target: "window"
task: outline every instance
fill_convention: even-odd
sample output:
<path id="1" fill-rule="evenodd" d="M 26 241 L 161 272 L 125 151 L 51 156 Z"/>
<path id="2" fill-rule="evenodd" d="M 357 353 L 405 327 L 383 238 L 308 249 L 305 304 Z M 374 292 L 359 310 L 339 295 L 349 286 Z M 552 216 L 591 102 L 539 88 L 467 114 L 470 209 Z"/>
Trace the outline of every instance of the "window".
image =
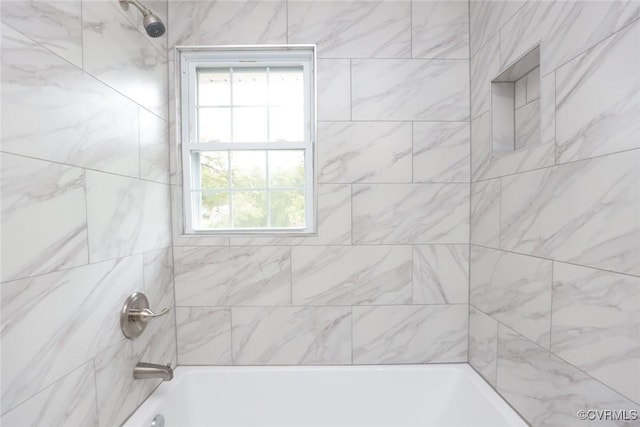
<path id="1" fill-rule="evenodd" d="M 182 155 L 184 192 L 185 233 L 310 233 L 314 231 L 314 187 L 315 93 L 314 48 L 309 46 L 284 47 L 256 47 L 252 49 L 211 48 L 207 50 L 181 50 L 182 124 Z"/>

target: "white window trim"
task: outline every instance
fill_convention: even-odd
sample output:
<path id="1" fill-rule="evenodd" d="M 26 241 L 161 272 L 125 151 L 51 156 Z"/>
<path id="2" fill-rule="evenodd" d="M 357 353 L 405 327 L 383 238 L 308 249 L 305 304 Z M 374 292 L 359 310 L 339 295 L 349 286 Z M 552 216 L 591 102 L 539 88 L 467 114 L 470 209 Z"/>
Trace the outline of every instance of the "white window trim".
<path id="1" fill-rule="evenodd" d="M 316 140 L 316 45 L 266 45 L 248 46 L 212 46 L 176 47 L 180 57 L 180 78 L 181 146 L 183 189 L 182 194 L 183 234 L 190 235 L 236 236 L 240 235 L 281 236 L 311 236 L 316 234 L 317 227 Z M 258 228 L 204 230 L 196 229 L 192 225 L 193 216 L 191 196 L 192 192 L 192 175 L 191 152 L 197 151 L 240 149 L 299 149 L 305 151 L 305 228 Z M 197 67 L 206 65 L 214 67 L 249 67 L 253 65 L 257 67 L 296 65 L 303 67 L 306 84 L 304 90 L 305 119 L 309 122 L 304 142 L 269 142 L 268 147 L 263 143 L 198 143 L 189 139 L 194 135 L 195 113 L 195 94 L 196 83 L 195 74 Z"/>

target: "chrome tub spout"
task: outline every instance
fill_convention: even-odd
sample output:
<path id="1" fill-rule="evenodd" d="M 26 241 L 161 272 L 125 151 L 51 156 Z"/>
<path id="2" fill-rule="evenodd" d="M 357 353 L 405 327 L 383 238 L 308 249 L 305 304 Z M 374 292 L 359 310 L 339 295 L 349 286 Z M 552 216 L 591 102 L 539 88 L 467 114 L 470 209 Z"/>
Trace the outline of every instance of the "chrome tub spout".
<path id="1" fill-rule="evenodd" d="M 173 379 L 173 370 L 170 365 L 162 365 L 143 362 L 139 362 L 134 369 L 133 375 L 134 379 L 154 379 L 159 378 L 165 381 L 169 381 Z"/>

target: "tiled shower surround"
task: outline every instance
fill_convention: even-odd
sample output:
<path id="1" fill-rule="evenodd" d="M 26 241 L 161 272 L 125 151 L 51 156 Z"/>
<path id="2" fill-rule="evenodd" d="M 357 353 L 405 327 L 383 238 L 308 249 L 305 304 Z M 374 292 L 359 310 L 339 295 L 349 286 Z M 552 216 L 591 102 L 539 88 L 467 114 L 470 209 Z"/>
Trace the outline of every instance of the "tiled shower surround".
<path id="1" fill-rule="evenodd" d="M 159 380 L 134 381 L 130 372 L 137 361 L 177 364 L 173 314 L 150 325 L 144 336 L 135 341 L 125 339 L 120 330 L 118 313 L 126 297 L 134 291 L 145 291 L 154 309 L 174 305 L 171 239 L 168 132 L 166 39 L 152 43 L 137 28 L 139 14 L 123 12 L 115 2 L 82 1 L 1 1 L 2 31 L 2 142 L 1 155 L 2 255 L 1 294 L 2 386 L 1 421 L 4 426 L 94 426 L 111 427 L 119 425 L 158 384 Z M 167 2 L 153 2 L 160 15 L 166 16 Z"/>
<path id="2" fill-rule="evenodd" d="M 169 1 L 169 56 L 177 62 L 173 45 L 270 44 L 317 44 L 317 126 L 318 236 L 274 238 L 269 237 L 193 238 L 179 236 L 180 175 L 175 173 L 174 254 L 179 364 L 218 365 L 349 364 L 467 362 L 470 172 L 468 2 L 339 2 L 282 1 L 254 2 Z"/>
<path id="3" fill-rule="evenodd" d="M 584 425 L 575 414 L 581 409 L 640 410 L 640 137 L 640 2 L 470 2 L 472 180 L 469 361 L 532 426 L 561 426 Z M 490 156 L 490 98 L 488 81 L 540 43 L 540 145 L 493 160 Z M 598 425 L 631 425 L 638 422 L 594 422 Z"/>
<path id="4" fill-rule="evenodd" d="M 159 382 L 132 380 L 131 371 L 138 361 L 192 365 L 372 364 L 468 362 L 534 426 L 584 425 L 575 415 L 578 409 L 640 409 L 640 32 L 640 2 L 456 1 L 145 1 L 167 24 L 167 35 L 156 40 L 146 37 L 136 10 L 122 11 L 115 0 L 2 1 L 2 406 L 2 425 L 55 425 L 112 427 L 121 424 Z M 181 235 L 181 181 L 178 156 L 179 112 L 176 108 L 176 45 L 317 43 L 318 120 L 317 165 L 319 227 L 317 237 L 188 237 Z M 539 74 L 540 142 L 527 149 L 491 159 L 490 81 L 537 44 L 541 50 Z M 176 307 L 135 342 L 122 338 L 117 317 L 126 295 L 141 289 L 150 296 L 152 308 Z"/>

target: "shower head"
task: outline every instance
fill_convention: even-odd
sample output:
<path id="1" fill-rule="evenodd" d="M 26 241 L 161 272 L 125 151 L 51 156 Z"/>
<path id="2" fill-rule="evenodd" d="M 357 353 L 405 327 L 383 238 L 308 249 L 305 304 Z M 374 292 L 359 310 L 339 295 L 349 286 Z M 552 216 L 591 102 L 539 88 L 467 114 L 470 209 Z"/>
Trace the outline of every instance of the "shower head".
<path id="1" fill-rule="evenodd" d="M 152 11 L 141 4 L 140 4 L 138 0 L 119 0 L 121 6 L 124 10 L 128 10 L 130 4 L 134 5 L 143 15 L 143 25 L 147 34 L 151 37 L 156 38 L 162 36 L 165 32 L 166 28 L 159 17 L 152 13 Z"/>
<path id="2" fill-rule="evenodd" d="M 152 13 L 147 13 L 149 14 L 144 14 L 143 24 L 147 33 L 151 37 L 156 38 L 162 36 L 165 32 L 166 28 L 161 19 Z"/>

